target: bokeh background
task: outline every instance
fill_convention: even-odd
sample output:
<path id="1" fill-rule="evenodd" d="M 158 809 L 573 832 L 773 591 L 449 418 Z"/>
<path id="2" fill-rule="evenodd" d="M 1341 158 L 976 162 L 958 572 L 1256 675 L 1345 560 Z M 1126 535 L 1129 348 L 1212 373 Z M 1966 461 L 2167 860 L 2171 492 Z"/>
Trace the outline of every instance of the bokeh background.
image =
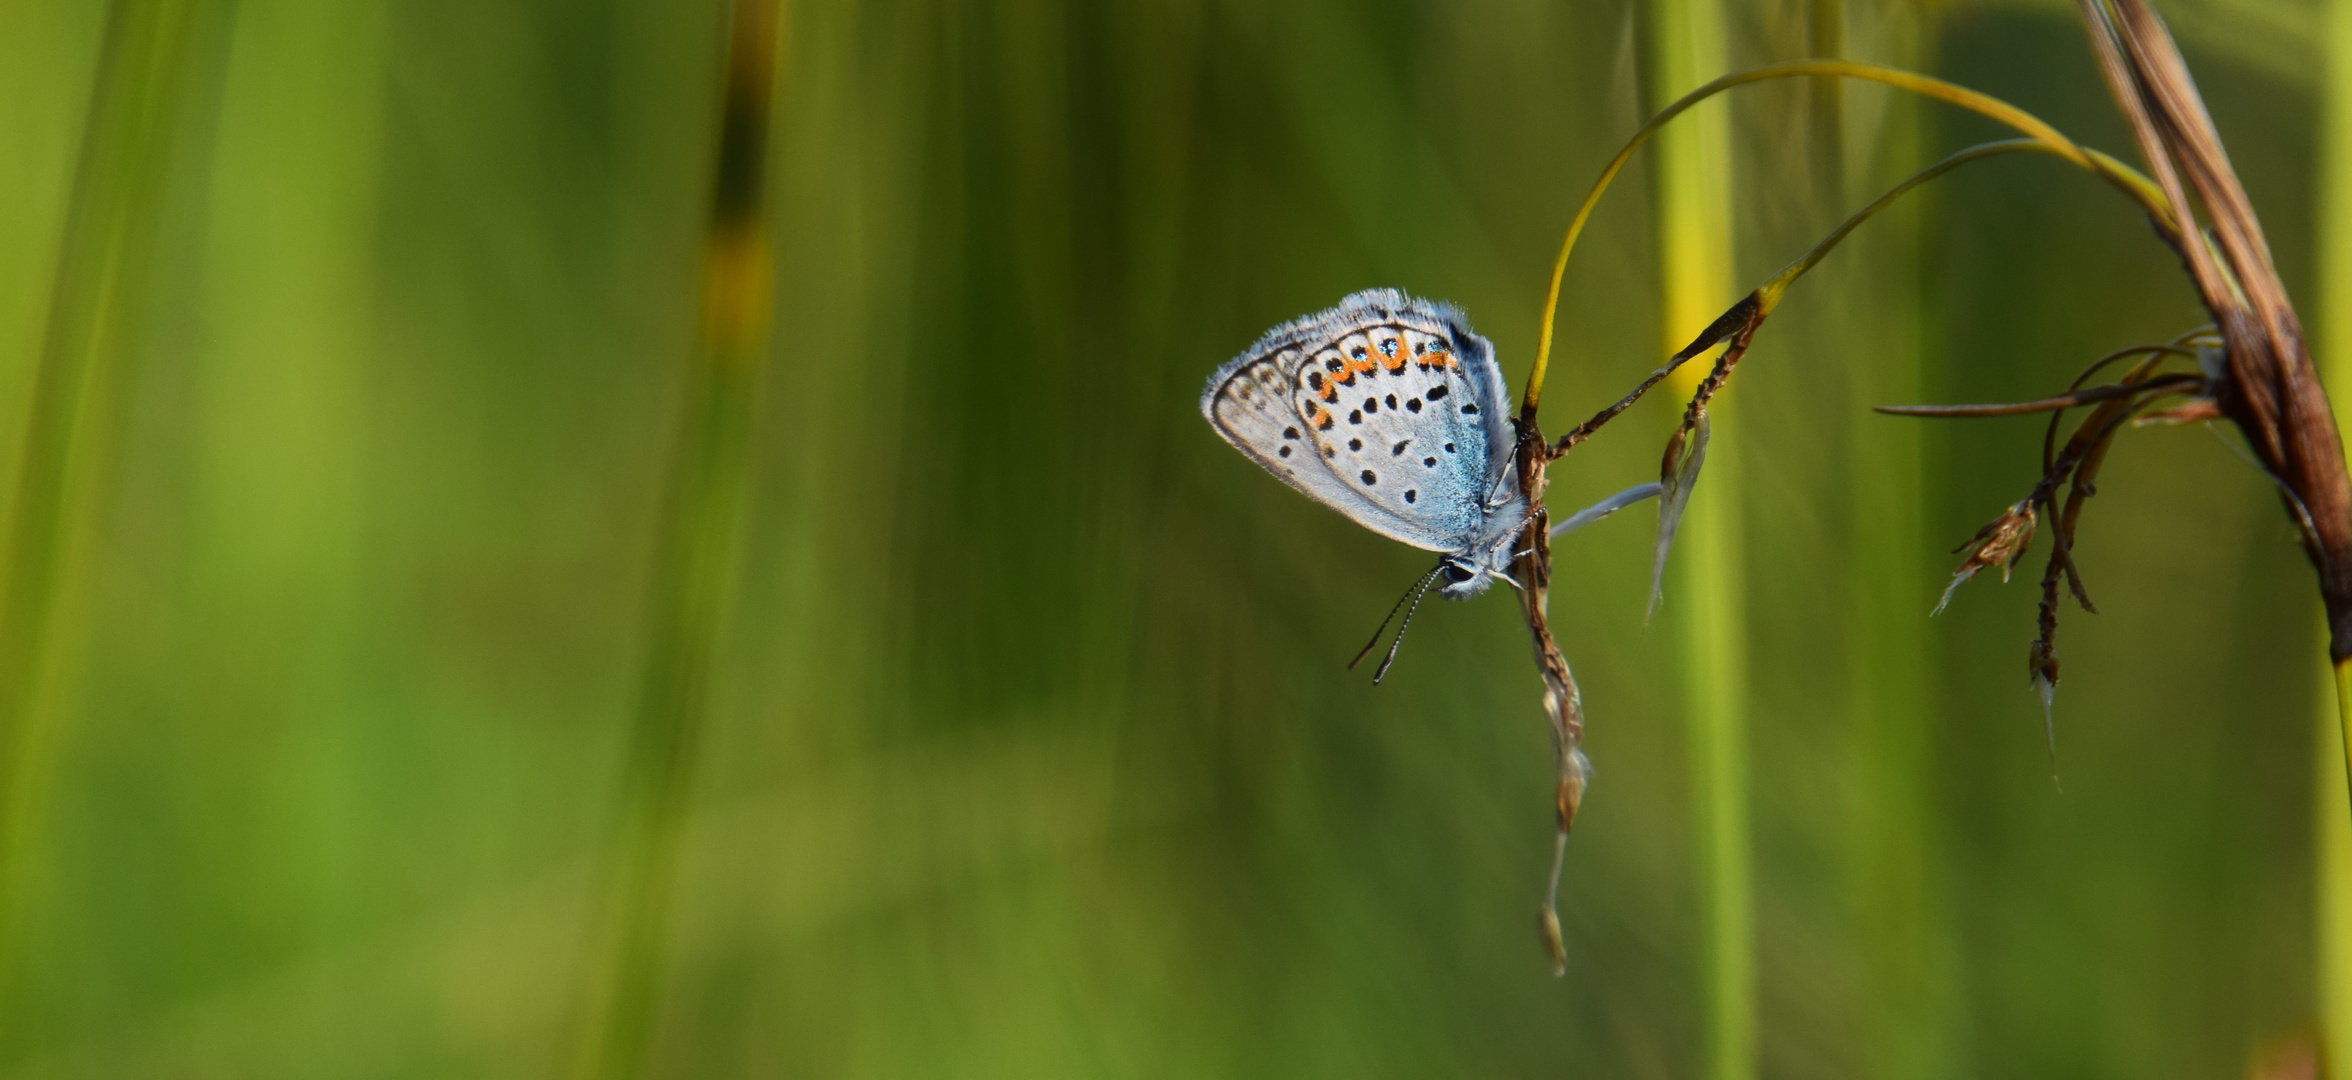
<path id="1" fill-rule="evenodd" d="M 1868 414 L 1872 402 L 2016 400 L 2048 393 L 2097 355 L 2202 323 L 2184 276 L 2123 199 L 2038 156 L 1969 167 L 1881 220 L 1794 292 L 1743 365 L 1716 437 L 1736 598 L 1679 586 L 1645 625 L 1650 513 L 1631 511 L 1561 545 L 1552 619 L 1584 688 L 1596 774 L 1566 865 L 1567 978 L 1550 977 L 1532 926 L 1549 854 L 1550 756 L 1523 630 L 1508 597 L 1426 607 L 1384 686 L 1341 666 L 1426 559 L 1306 502 L 1223 447 L 1197 416 L 1200 380 L 1267 326 L 1379 284 L 1462 303 L 1523 379 L 1553 246 L 1591 175 L 1660 97 L 1650 0 L 1176 0 L 793 3 L 785 9 L 767 186 L 776 259 L 767 364 L 753 392 L 744 511 L 671 882 L 647 1073 L 683 1077 L 1695 1076 L 1710 1072 L 1710 946 L 1690 688 L 1710 675 L 1687 630 L 1710 611 L 1737 617 L 1745 820 L 1757 1068 L 1769 1077 L 2226 1076 L 2317 1029 L 2320 843 L 2332 793 L 2312 578 L 2266 482 L 2202 427 L 2131 432 L 2104 474 L 2079 552 L 2102 613 L 2066 617 L 2055 786 L 2024 664 L 2035 588 L 1981 578 L 1929 621 L 1956 545 L 2033 483 L 2038 420 L 1935 425 Z M 665 485 L 687 410 L 726 14 L 713 0 L 16 0 L 0 16 L 0 505 L 22 509 L 38 373 L 64 322 L 93 334 L 38 694 L 11 739 L 0 993 L 0 1076 L 553 1077 L 573 1059 L 651 640 Z M 1995 129 L 1873 88 L 1773 84 L 1723 105 L 1734 225 L 1719 254 L 1724 306 L 1890 179 Z M 2068 4 L 1751 1 L 1710 8 L 1731 66 L 1837 50 L 1936 72 L 2032 108 L 2083 140 L 2131 157 Z M 2329 12 L 2306 0 L 2178 0 L 2167 7 L 2320 341 Z M 1555 431 L 1619 395 L 1666 352 L 1654 172 L 1638 163 L 1606 202 L 1569 272 L 1545 413 Z M 1552 471 L 1564 508 L 1652 477 L 1676 405 L 1649 402 Z M 93 258 L 115 290 L 59 316 L 58 281 Z M 143 119 L 135 153 L 91 134 L 104 107 Z M 126 223 L 100 242 L 66 228 L 78 201 Z"/>

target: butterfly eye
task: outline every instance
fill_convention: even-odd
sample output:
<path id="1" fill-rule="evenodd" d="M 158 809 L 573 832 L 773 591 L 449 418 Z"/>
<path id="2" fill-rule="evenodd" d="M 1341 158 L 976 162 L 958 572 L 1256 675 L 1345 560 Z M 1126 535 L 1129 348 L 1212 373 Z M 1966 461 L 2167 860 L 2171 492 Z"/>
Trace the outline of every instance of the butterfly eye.
<path id="1" fill-rule="evenodd" d="M 1445 568 L 1444 573 L 1448 580 L 1455 583 L 1465 582 L 1471 579 L 1474 575 L 1471 570 L 1457 563 L 1448 563 Z"/>

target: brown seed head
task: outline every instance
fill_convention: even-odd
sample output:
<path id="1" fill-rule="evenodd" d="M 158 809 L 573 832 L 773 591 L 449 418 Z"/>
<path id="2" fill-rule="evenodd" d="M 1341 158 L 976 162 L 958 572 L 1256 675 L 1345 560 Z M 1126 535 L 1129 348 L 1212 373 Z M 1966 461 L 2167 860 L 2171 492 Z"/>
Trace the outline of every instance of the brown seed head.
<path id="1" fill-rule="evenodd" d="M 1967 553 L 1964 561 L 1955 571 L 1953 578 L 1932 614 L 1941 612 L 1959 585 L 1973 577 L 1979 570 L 1997 565 L 2001 568 L 2003 582 L 2007 581 L 2012 567 L 2029 546 L 2036 530 L 2036 517 L 2030 499 L 2013 504 L 2004 513 L 1981 529 L 1967 542 L 1955 549 L 1955 553 Z"/>

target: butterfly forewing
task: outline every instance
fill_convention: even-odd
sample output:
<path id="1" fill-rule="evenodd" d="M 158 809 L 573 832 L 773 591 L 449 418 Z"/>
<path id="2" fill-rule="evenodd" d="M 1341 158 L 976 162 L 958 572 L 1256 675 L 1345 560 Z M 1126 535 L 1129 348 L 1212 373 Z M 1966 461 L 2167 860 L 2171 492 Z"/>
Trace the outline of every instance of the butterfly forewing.
<path id="1" fill-rule="evenodd" d="M 1457 542 L 1476 534 L 1483 522 L 1489 441 L 1476 388 L 1451 340 L 1403 325 L 1381 325 L 1350 333 L 1315 353 L 1303 370 L 1293 397 L 1299 415 L 1331 418 L 1328 436 L 1338 451 L 1330 460 L 1335 472 L 1373 502 Z"/>

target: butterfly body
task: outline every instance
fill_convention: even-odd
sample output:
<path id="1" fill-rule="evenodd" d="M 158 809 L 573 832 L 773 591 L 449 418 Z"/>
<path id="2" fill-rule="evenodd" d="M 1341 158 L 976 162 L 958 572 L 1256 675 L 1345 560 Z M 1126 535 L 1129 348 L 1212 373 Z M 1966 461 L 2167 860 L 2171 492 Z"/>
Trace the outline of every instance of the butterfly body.
<path id="1" fill-rule="evenodd" d="M 1210 377 L 1201 400 L 1203 414 L 1222 437 L 1276 477 L 1378 534 L 1443 555 L 1441 594 L 1454 599 L 1474 595 L 1507 573 L 1514 538 L 1529 516 L 1516 476 L 1509 398 L 1489 342 L 1471 330 L 1459 308 L 1375 288 L 1348 296 L 1333 308 L 1276 327 Z"/>

